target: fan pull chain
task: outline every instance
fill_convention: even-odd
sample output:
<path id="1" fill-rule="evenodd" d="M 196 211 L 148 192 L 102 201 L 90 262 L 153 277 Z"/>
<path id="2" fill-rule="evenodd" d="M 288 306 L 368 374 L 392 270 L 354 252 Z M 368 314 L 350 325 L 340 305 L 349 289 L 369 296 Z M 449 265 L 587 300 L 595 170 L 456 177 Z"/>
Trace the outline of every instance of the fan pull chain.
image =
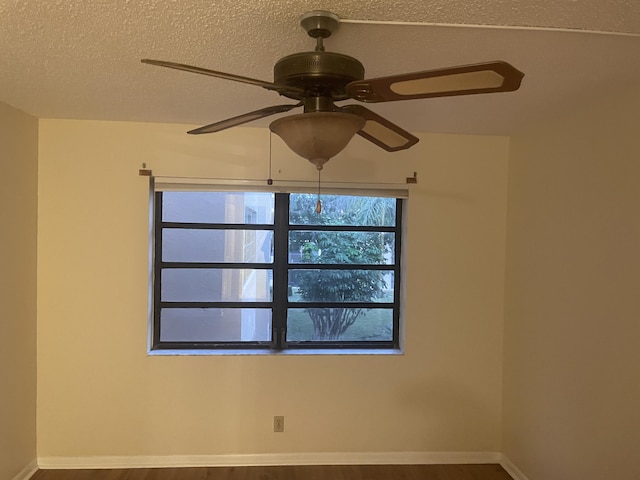
<path id="1" fill-rule="evenodd" d="M 322 203 L 320 197 L 320 192 L 321 172 L 322 166 L 318 166 L 318 185 L 317 200 L 315 210 L 316 213 L 319 214 L 322 212 Z"/>
<path id="2" fill-rule="evenodd" d="M 267 184 L 270 185 L 274 184 L 273 183 L 272 174 L 272 133 L 270 130 L 269 135 L 269 164 L 268 171 L 269 175 L 267 180 Z"/>

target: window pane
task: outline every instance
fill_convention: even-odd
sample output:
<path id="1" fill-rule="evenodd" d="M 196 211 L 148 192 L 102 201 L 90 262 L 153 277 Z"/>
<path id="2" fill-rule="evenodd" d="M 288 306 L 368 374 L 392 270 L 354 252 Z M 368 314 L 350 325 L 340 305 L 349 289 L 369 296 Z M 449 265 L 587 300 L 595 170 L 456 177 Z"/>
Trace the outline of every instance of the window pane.
<path id="1" fill-rule="evenodd" d="M 393 271 L 367 270 L 349 270 L 291 269 L 289 273 L 289 302 L 394 302 L 394 275 Z"/>
<path id="2" fill-rule="evenodd" d="M 291 231 L 289 235 L 289 263 L 329 264 L 394 264 L 395 234 L 388 232 L 364 232 L 360 231 L 348 232 L 313 231 Z"/>
<path id="3" fill-rule="evenodd" d="M 271 263 L 273 256 L 273 231 L 261 230 L 217 230 L 195 229 L 181 229 L 165 228 L 162 235 L 162 260 L 166 262 L 216 262 L 239 263 L 247 262 L 258 263 Z"/>
<path id="4" fill-rule="evenodd" d="M 332 195 L 321 195 L 322 207 L 322 212 L 318 215 L 315 210 L 318 195 L 312 194 L 290 194 L 290 224 L 295 225 L 346 225 L 369 226 L 396 226 L 396 198 Z"/>
<path id="5" fill-rule="evenodd" d="M 271 309 L 242 309 L 220 308 L 184 309 L 166 308 L 161 311 L 160 326 L 161 324 L 160 340 L 166 342 L 223 342 L 256 341 L 269 342 L 271 337 Z"/>
<path id="6" fill-rule="evenodd" d="M 153 338 L 156 348 L 246 348 L 291 348 L 398 347 L 398 305 L 394 302 L 399 269 L 396 249 L 399 245 L 402 217 L 401 202 L 394 198 L 322 195 L 322 214 L 315 214 L 317 195 L 255 192 L 190 192 L 157 192 L 155 199 L 161 203 L 155 214 L 154 276 Z M 287 329 L 285 340 L 277 333 Z M 283 312 L 274 318 L 273 309 Z"/>
<path id="7" fill-rule="evenodd" d="M 162 220 L 166 222 L 200 223 L 273 224 L 274 195 L 270 193 L 254 192 L 163 192 Z"/>
<path id="8" fill-rule="evenodd" d="M 349 341 L 393 341 L 393 309 L 365 309 L 343 308 L 314 308 L 312 309 L 289 309 L 287 321 L 287 342 L 293 342 L 316 341 L 320 342 Z"/>
<path id="9" fill-rule="evenodd" d="M 271 301 L 272 297 L 271 287 L 272 281 L 272 271 L 259 269 L 163 269 L 161 279 L 161 300 L 167 302 L 206 302 L 229 301 Z"/>

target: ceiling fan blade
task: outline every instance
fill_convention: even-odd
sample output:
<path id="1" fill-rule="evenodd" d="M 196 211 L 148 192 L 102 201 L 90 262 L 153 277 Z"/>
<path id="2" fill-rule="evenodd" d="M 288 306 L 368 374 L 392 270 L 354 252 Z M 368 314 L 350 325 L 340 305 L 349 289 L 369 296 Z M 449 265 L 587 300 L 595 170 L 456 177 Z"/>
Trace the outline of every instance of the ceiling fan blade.
<path id="1" fill-rule="evenodd" d="M 360 101 L 373 103 L 391 101 L 449 96 L 515 91 L 519 88 L 524 74 L 506 62 L 497 61 L 484 63 L 462 66 L 369 79 L 360 80 L 349 83 L 346 88 L 348 95 L 352 98 Z"/>
<path id="2" fill-rule="evenodd" d="M 301 103 L 297 104 L 279 105 L 268 107 L 234 117 L 214 123 L 188 131 L 187 133 L 196 135 L 199 134 L 213 133 L 249 122 L 275 114 L 287 112 L 296 107 L 301 106 Z"/>
<path id="3" fill-rule="evenodd" d="M 413 135 L 372 111 L 360 105 L 344 105 L 340 110 L 361 116 L 365 120 L 365 124 L 363 128 L 357 132 L 361 136 L 387 151 L 392 152 L 407 149 L 417 143 L 419 139 Z"/>
<path id="4" fill-rule="evenodd" d="M 302 98 L 304 90 L 294 87 L 286 86 L 251 78 L 218 71 L 211 70 L 199 67 L 178 63 L 148 59 L 142 59 L 141 62 L 147 64 L 164 67 L 220 78 L 239 82 L 257 86 L 296 98 Z"/>

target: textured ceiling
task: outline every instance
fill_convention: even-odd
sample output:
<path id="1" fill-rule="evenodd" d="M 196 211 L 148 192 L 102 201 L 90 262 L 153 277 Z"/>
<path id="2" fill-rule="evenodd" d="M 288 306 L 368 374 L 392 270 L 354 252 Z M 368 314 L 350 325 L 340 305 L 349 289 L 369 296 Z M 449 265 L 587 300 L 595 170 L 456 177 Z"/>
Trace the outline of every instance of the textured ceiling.
<path id="1" fill-rule="evenodd" d="M 506 134 L 531 121 L 549 116 L 612 89 L 625 88 L 640 82 L 640 2 L 636 0 L 378 0 L 362 1 L 236 0 L 0 0 L 0 100 L 39 117 L 117 120 L 205 124 L 281 102 L 276 94 L 253 86 L 140 64 L 141 57 L 179 62 L 271 81 L 273 63 L 287 54 L 313 49 L 314 43 L 299 26 L 299 17 L 308 10 L 323 9 L 332 11 L 344 20 L 337 32 L 325 42 L 327 49 L 356 57 L 365 65 L 367 78 L 493 60 L 507 60 L 526 74 L 521 90 L 511 93 L 388 103 L 369 107 L 411 131 Z M 250 126 L 269 124 L 264 120 Z"/>

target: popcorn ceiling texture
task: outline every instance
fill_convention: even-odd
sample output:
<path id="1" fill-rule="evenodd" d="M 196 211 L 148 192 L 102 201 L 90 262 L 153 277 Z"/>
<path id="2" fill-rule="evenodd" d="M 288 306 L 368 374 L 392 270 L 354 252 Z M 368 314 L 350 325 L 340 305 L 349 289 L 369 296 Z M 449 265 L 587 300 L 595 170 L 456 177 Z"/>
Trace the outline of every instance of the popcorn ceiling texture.
<path id="1" fill-rule="evenodd" d="M 138 60 L 145 57 L 182 62 L 271 81 L 273 63 L 283 55 L 313 48 L 313 43 L 299 26 L 299 18 L 306 10 L 327 9 L 346 19 L 358 20 L 562 28 L 640 34 L 640 4 L 635 0 L 557 0 L 527 1 L 487 0 L 319 1 L 143 0 L 34 0 L 0 1 L 0 100 L 39 117 L 175 122 L 180 123 L 207 123 L 280 102 L 273 94 L 254 87 L 141 65 Z M 526 73 L 547 82 L 559 75 L 553 70 L 545 77 L 544 65 L 566 65 L 576 54 L 579 44 L 569 38 L 570 34 L 513 32 L 480 31 L 474 35 L 461 28 L 375 26 L 344 23 L 326 44 L 328 49 L 355 56 L 364 62 L 370 77 L 501 58 L 529 68 Z M 606 34 L 600 44 L 587 40 L 593 50 L 589 57 L 612 56 L 601 48 L 616 50 L 609 64 L 600 66 L 614 71 L 616 78 L 629 83 L 636 71 L 624 65 L 623 53 L 636 54 L 638 38 L 619 37 L 616 44 Z M 449 121 L 450 125 L 429 123 L 428 115 L 402 106 L 402 114 L 414 129 L 460 130 L 460 121 Z M 513 123 L 506 117 L 492 127 L 485 117 L 480 123 L 498 133 Z M 530 49 L 546 46 L 547 61 Z M 476 109 L 485 108 L 485 100 L 468 100 Z M 591 83 L 612 81 L 599 72 Z M 398 106 L 385 105 L 381 109 L 399 114 Z M 540 100 L 532 99 L 522 106 L 537 105 Z M 434 113 L 438 113 L 440 101 L 433 101 Z M 559 89 L 570 88 L 568 77 Z M 460 98 L 449 102 L 456 109 Z M 481 127 L 470 125 L 461 128 L 471 130 Z M 474 122 L 472 113 L 466 121 Z"/>

